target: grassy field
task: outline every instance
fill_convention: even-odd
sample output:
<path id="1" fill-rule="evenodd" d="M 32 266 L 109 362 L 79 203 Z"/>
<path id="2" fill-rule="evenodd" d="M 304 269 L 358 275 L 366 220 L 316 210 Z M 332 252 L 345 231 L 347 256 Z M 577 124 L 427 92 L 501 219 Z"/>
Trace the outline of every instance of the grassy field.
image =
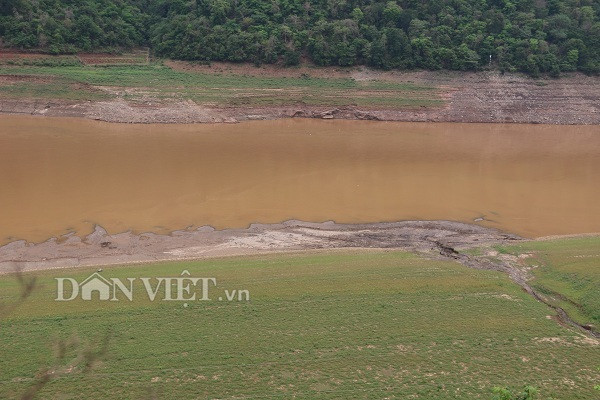
<path id="1" fill-rule="evenodd" d="M 267 77 L 182 71 L 176 71 L 164 65 L 93 67 L 78 65 L 0 65 L 0 96 L 52 99 L 78 99 L 90 96 L 89 100 L 96 100 L 97 89 L 91 87 L 109 87 L 113 89 L 105 95 L 120 96 L 133 101 L 147 101 L 152 98 L 156 101 L 191 100 L 204 105 L 239 107 L 244 106 L 316 105 L 338 106 L 349 105 L 395 108 L 416 107 L 435 107 L 443 104 L 438 88 L 430 86 L 379 81 L 359 81 L 349 78 L 320 78 L 307 76 L 289 77 Z M 3 75 L 19 75 L 20 81 L 2 80 Z M 47 82 L 58 84 L 76 93 L 65 93 Z M 22 81 L 23 76 L 37 79 L 32 82 Z"/>
<path id="2" fill-rule="evenodd" d="M 5 85 L 0 85 L 0 97 L 36 99 L 46 99 L 50 100 L 55 99 L 79 101 L 90 100 L 90 101 L 99 100 L 108 100 L 114 97 L 107 93 L 87 87 L 82 87 L 63 79 L 57 79 L 50 82 L 41 83 L 39 82 L 20 82 L 15 84 Z"/>
<path id="3" fill-rule="evenodd" d="M 581 324 L 590 324 L 600 328 L 600 237 L 577 238 L 528 242 L 520 245 L 500 248 L 502 252 L 516 255 L 523 254 L 530 254 L 531 256 L 523 259 L 524 263 L 532 268 L 534 279 L 531 283 L 533 287 L 543 294 L 556 305 L 561 307 L 574 319 Z"/>
<path id="4" fill-rule="evenodd" d="M 181 302 L 151 301 L 141 295 L 132 300 L 55 302 L 55 277 L 72 277 L 81 282 L 92 270 L 71 270 L 49 271 L 37 274 L 41 288 L 0 324 L 0 398 L 13 398 L 30 386 L 37 370 L 52 363 L 53 343 L 58 338 L 76 337 L 82 343 L 99 343 L 107 330 L 112 332 L 107 354 L 91 373 L 85 375 L 78 367 L 45 386 L 38 397 L 48 399 L 107 398 L 137 399 L 150 398 L 189 399 L 292 398 L 303 399 L 491 399 L 492 386 L 520 388 L 529 383 L 540 390 L 540 399 L 594 399 L 599 378 L 600 348 L 582 336 L 564 328 L 549 318 L 550 308 L 532 299 L 502 273 L 469 269 L 452 262 L 426 260 L 415 255 L 397 251 L 389 252 L 277 255 L 107 268 L 101 274 L 108 278 L 179 276 L 184 268 L 196 277 L 216 277 L 219 287 L 211 289 L 211 301 L 192 301 L 186 309 Z M 18 286 L 13 278 L 0 276 L 1 302 L 8 303 L 18 295 Z M 224 289 L 245 289 L 250 291 L 250 301 L 219 302 Z"/>

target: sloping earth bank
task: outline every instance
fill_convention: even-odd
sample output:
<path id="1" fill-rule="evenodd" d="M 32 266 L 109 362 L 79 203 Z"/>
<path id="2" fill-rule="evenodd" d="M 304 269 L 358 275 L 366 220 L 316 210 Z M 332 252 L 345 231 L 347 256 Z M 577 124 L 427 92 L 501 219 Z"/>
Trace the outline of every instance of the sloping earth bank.
<path id="1" fill-rule="evenodd" d="M 504 243 L 521 239 L 517 236 L 508 234 L 489 228 L 449 221 L 409 221 L 390 223 L 358 224 L 337 224 L 333 222 L 313 223 L 292 220 L 277 224 L 254 224 L 246 229 L 234 229 L 216 230 L 208 226 L 192 230 L 176 231 L 168 235 L 145 233 L 138 235 L 129 232 L 110 234 L 97 225 L 94 232 L 83 238 L 70 234 L 36 244 L 23 241 L 15 241 L 0 248 L 0 273 L 10 272 L 16 264 L 24 271 L 81 266 L 103 265 L 166 260 L 177 260 L 306 250 L 352 248 L 392 248 L 423 252 L 438 251 L 440 247 L 459 248 L 467 246 Z"/>
<path id="2" fill-rule="evenodd" d="M 111 100 L 86 101 L 48 100 L 20 98 L 0 98 L 0 113 L 21 113 L 37 115 L 82 117 L 113 122 L 136 123 L 197 123 L 234 122 L 252 119 L 272 119 L 296 117 L 336 119 L 367 119 L 393 121 L 468 122 L 572 124 L 600 124 L 600 78 L 576 74 L 567 75 L 559 79 L 533 79 L 517 74 L 501 74 L 497 72 L 461 73 L 449 72 L 388 72 L 376 71 L 365 68 L 343 69 L 324 68 L 320 69 L 306 67 L 287 69 L 270 66 L 257 68 L 243 65 L 214 64 L 210 66 L 198 66 L 180 62 L 166 62 L 170 67 L 178 70 L 208 72 L 233 75 L 286 76 L 346 77 L 361 81 L 371 80 L 430 85 L 439 89 L 444 106 L 405 107 L 393 109 L 349 106 L 342 107 L 301 105 L 256 107 L 250 106 L 225 107 L 197 104 L 192 101 L 168 101 L 151 98 L 134 102 L 121 97 Z M 140 88 L 125 91 L 134 92 Z"/>

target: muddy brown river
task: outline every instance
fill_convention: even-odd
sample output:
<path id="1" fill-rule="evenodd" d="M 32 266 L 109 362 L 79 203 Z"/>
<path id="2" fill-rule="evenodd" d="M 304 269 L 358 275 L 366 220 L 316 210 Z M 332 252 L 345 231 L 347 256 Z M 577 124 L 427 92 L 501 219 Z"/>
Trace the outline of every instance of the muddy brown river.
<path id="1" fill-rule="evenodd" d="M 245 227 L 254 222 L 270 223 L 293 219 L 317 222 L 329 220 L 344 223 L 393 221 L 412 219 L 442 219 L 476 223 L 529 237 L 592 232 L 600 232 L 600 127 L 497 124 L 400 123 L 360 121 L 286 120 L 210 125 L 141 125 L 111 124 L 91 120 L 0 115 L 0 244 L 20 239 L 38 242 L 70 232 L 87 235 L 97 223 L 113 233 L 129 230 L 163 232 L 205 225 L 218 228 Z"/>

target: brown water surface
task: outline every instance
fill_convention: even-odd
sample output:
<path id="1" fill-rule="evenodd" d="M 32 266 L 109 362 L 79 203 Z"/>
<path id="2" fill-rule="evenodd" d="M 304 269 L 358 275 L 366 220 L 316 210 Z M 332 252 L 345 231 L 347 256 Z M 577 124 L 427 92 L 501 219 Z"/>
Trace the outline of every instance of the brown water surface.
<path id="1" fill-rule="evenodd" d="M 412 123 L 304 120 L 255 121 L 237 124 L 201 125 L 124 125 L 77 119 L 0 115 L 0 244 L 17 239 L 40 241 L 72 231 L 86 235 L 97 223 L 112 233 L 128 230 L 166 232 L 191 226 L 211 225 L 217 228 L 245 227 L 254 222 L 270 223 L 293 219 L 316 221 L 334 220 L 342 223 L 392 221 L 411 219 L 443 219 L 470 222 L 483 217 L 478 223 L 530 237 L 600 231 L 600 127 L 484 124 Z"/>

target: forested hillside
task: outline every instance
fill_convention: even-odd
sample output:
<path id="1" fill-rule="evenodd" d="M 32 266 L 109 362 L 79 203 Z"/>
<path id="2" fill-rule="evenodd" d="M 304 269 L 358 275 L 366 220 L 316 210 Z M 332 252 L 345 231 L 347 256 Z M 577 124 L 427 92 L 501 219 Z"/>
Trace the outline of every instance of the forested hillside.
<path id="1" fill-rule="evenodd" d="M 408 69 L 412 68 L 470 70 L 492 67 L 505 71 L 522 71 L 534 75 L 545 73 L 556 75 L 563 71 L 600 72 L 600 0 L 451 0 L 429 1 L 405 0 L 166 0 L 1 0 L 0 5 L 0 34 L 4 46 L 27 49 L 41 48 L 53 53 L 108 50 L 148 45 L 157 56 L 188 60 L 297 64 L 305 56 L 318 65 L 348 66 L 362 64 L 385 69 Z"/>

